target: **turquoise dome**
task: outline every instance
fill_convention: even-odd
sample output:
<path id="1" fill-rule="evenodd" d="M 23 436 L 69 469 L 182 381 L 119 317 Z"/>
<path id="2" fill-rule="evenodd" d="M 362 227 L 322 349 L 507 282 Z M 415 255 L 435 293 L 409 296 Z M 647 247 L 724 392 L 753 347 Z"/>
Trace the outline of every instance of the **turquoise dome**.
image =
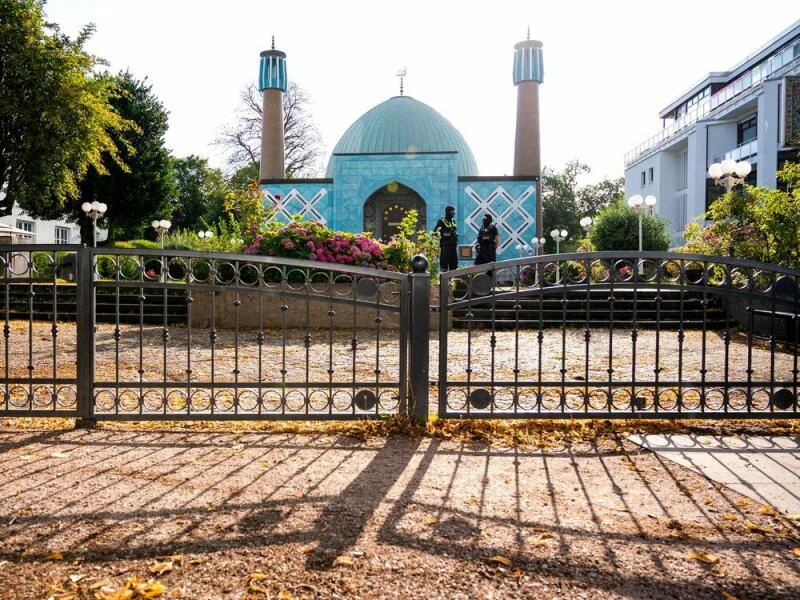
<path id="1" fill-rule="evenodd" d="M 459 160 L 459 176 L 474 176 L 479 174 L 474 156 L 462 135 L 448 120 L 431 107 L 408 96 L 396 96 L 376 106 L 364 114 L 350 126 L 336 145 L 328 164 L 326 176 L 332 177 L 334 158 L 336 154 L 373 154 L 457 151 Z"/>

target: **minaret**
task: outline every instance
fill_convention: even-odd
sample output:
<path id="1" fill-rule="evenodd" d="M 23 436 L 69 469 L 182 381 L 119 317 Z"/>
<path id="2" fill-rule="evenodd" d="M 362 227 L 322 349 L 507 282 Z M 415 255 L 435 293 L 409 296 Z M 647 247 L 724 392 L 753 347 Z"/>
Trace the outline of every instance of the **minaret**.
<path id="1" fill-rule="evenodd" d="M 285 179 L 284 160 L 284 135 L 283 94 L 286 90 L 287 81 L 286 70 L 286 54 L 276 49 L 273 35 L 271 49 L 261 52 L 260 57 L 259 88 L 263 97 L 263 113 L 261 155 L 259 176 L 260 180 L 269 179 Z"/>
<path id="2" fill-rule="evenodd" d="M 529 29 L 527 39 L 515 45 L 513 79 L 518 91 L 514 163 L 513 176 L 535 177 L 539 178 L 541 174 L 539 96 L 539 85 L 543 80 L 543 63 L 542 42 L 530 39 Z M 542 237 L 543 233 L 541 192 L 537 196 L 536 223 L 537 237 Z"/>

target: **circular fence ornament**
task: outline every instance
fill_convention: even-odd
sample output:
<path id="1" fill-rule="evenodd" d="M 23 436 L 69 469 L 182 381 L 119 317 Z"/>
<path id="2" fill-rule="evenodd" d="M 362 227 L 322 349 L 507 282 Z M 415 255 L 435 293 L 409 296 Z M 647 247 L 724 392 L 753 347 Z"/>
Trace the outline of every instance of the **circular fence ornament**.
<path id="1" fill-rule="evenodd" d="M 772 395 L 772 405 L 779 410 L 789 410 L 792 406 L 795 400 L 794 396 L 790 390 L 784 388 L 777 391 Z"/>
<path id="2" fill-rule="evenodd" d="M 377 400 L 375 393 L 369 390 L 361 390 L 356 395 L 354 401 L 355 405 L 359 410 L 366 411 L 372 410 L 375 407 Z"/>
<path id="3" fill-rule="evenodd" d="M 357 297 L 361 299 L 370 299 L 376 297 L 378 290 L 377 282 L 371 278 L 362 278 L 357 281 L 356 288 Z"/>
<path id="4" fill-rule="evenodd" d="M 472 391 L 469 397 L 469 400 L 471 407 L 477 410 L 484 410 L 488 408 L 491 403 L 491 395 L 489 391 L 483 388 L 479 388 Z"/>
<path id="5" fill-rule="evenodd" d="M 471 282 L 471 288 L 474 296 L 484 296 L 489 294 L 492 289 L 492 277 L 482 272 L 474 277 Z"/>

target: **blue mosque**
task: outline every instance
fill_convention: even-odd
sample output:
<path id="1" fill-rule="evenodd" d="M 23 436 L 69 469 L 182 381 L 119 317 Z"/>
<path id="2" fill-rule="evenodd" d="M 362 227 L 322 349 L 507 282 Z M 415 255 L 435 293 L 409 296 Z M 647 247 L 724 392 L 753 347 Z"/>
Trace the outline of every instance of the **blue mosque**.
<path id="1" fill-rule="evenodd" d="M 491 214 L 500 234 L 501 243 L 497 250 L 498 260 L 517 257 L 515 247 L 542 235 L 540 192 L 539 89 L 543 74 L 542 43 L 528 39 L 514 45 L 513 82 L 517 89 L 516 133 L 513 176 L 481 176 L 472 151 L 457 128 L 437 110 L 414 98 L 401 94 L 388 99 L 368 110 L 347 129 L 332 151 L 324 179 L 285 179 L 282 96 L 287 86 L 286 54 L 274 47 L 261 53 L 259 88 L 262 93 L 264 118 L 260 170 L 260 184 L 266 203 L 278 207 L 279 218 L 287 220 L 293 215 L 320 222 L 335 230 L 372 233 L 375 238 L 386 241 L 397 232 L 400 222 L 409 210 L 418 210 L 421 225 L 430 231 L 449 204 L 455 206 L 460 242 L 458 250 L 460 261 L 471 261 L 475 239 L 485 213 Z"/>

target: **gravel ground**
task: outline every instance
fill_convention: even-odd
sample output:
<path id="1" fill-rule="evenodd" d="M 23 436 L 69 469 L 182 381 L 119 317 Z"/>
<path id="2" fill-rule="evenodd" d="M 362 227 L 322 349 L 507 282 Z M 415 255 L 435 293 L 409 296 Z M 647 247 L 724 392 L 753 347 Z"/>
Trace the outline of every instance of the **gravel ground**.
<path id="1" fill-rule="evenodd" d="M 360 442 L 341 436 L 191 430 L 156 431 L 142 426 L 88 430 L 20 430 L 0 422 L 1 471 L 0 482 L 0 596 L 11 599 L 166 598 L 216 599 L 273 598 L 797 598 L 800 594 L 800 554 L 797 525 L 723 487 L 610 434 L 585 443 L 544 452 L 398 436 Z"/>

